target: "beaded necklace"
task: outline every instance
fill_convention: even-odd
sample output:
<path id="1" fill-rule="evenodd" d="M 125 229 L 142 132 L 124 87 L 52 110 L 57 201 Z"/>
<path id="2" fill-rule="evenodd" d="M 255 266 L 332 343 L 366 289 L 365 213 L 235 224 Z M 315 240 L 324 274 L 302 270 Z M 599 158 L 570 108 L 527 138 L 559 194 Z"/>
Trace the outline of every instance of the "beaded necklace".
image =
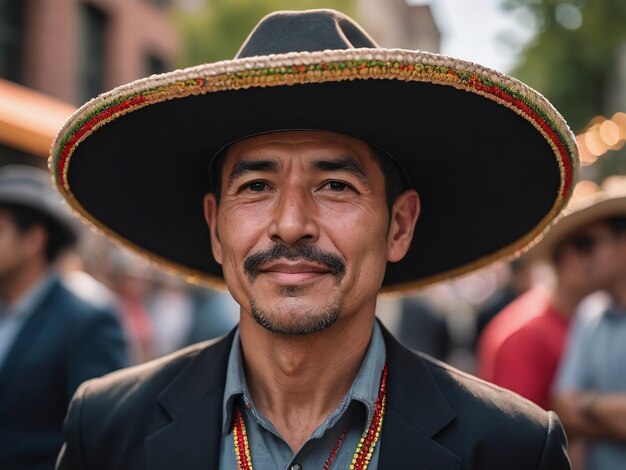
<path id="1" fill-rule="evenodd" d="M 375 403 L 375 409 L 373 418 L 367 430 L 363 432 L 352 459 L 350 467 L 350 470 L 366 470 L 368 466 L 379 438 L 386 407 L 387 373 L 386 363 L 381 374 L 381 379 L 378 397 Z M 234 447 L 239 470 L 253 470 L 252 462 L 244 419 L 239 407 L 236 406 L 233 430 Z M 336 455 L 348 431 L 344 430 L 329 455 L 324 465 L 323 470 L 328 470 Z"/>

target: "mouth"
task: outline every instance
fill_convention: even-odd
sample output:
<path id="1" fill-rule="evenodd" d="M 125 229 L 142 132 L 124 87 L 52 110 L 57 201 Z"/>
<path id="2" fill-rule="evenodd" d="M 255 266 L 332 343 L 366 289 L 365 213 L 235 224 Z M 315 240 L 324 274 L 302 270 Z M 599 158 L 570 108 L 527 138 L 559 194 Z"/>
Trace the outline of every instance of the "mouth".
<path id="1" fill-rule="evenodd" d="M 302 244 L 292 247 L 279 244 L 274 244 L 266 249 L 252 253 L 243 261 L 243 268 L 251 283 L 255 282 L 256 277 L 262 275 L 271 279 L 278 283 L 286 286 L 311 282 L 330 276 L 334 279 L 336 284 L 340 282 L 346 272 L 345 262 L 337 255 L 309 244 Z"/>
<path id="2" fill-rule="evenodd" d="M 270 263 L 259 268 L 259 274 L 268 276 L 276 282 L 280 284 L 291 285 L 304 283 L 313 281 L 329 275 L 334 277 L 337 273 L 328 267 L 313 263 L 303 261 L 299 262 L 279 261 L 281 262 Z"/>

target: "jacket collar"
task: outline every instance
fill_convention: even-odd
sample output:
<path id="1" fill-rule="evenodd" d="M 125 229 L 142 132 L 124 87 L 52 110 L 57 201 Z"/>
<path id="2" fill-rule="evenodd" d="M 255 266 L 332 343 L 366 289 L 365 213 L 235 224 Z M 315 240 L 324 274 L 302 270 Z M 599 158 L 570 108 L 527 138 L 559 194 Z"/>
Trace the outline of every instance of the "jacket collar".
<path id="1" fill-rule="evenodd" d="M 62 286 L 57 276 L 49 273 L 35 288 L 34 295 L 27 299 L 26 309 L 32 309 L 32 312 L 25 312 L 28 317 L 16 337 L 0 367 L 0 395 L 7 390 L 12 376 L 19 368 L 22 362 L 32 348 L 41 340 L 40 336 L 45 337 L 48 323 L 55 321 L 54 315 L 49 314 L 58 308 L 62 308 L 61 303 L 63 302 L 61 294 Z"/>
<path id="2" fill-rule="evenodd" d="M 146 439 L 146 461 L 148 470 L 163 470 L 172 468 L 199 469 L 218 468 L 221 438 L 222 404 L 227 363 L 234 335 L 234 330 L 222 340 L 203 349 L 164 390 L 157 400 L 172 421 Z M 385 328 L 381 326 L 386 345 L 389 375 L 387 412 L 384 419 L 379 462 L 380 468 L 404 468 L 409 463 L 415 468 L 449 470 L 458 470 L 461 465 L 461 459 L 431 438 L 455 419 L 455 414 L 421 358 L 398 343 Z"/>

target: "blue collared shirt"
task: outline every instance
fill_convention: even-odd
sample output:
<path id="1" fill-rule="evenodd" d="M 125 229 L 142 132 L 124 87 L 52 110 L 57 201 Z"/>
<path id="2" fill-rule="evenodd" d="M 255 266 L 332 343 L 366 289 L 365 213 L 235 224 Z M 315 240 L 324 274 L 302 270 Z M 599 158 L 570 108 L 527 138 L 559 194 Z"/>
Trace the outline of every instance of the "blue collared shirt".
<path id="1" fill-rule="evenodd" d="M 250 396 L 245 377 L 239 335 L 237 330 L 231 349 L 228 364 L 223 403 L 223 425 L 220 455 L 220 470 L 233 470 L 237 468 L 233 437 L 233 421 L 235 406 L 239 406 L 244 416 L 250 449 L 252 465 L 259 470 L 272 469 L 298 470 L 321 469 L 345 429 L 347 433 L 331 465 L 330 469 L 348 469 L 350 465 L 362 433 L 367 430 L 373 418 L 386 356 L 385 344 L 379 325 L 375 323 L 371 340 L 360 369 L 351 387 L 340 404 L 322 423 L 295 454 L 266 417 L 256 409 Z M 368 468 L 376 470 L 380 446 L 376 446 Z"/>
<path id="2" fill-rule="evenodd" d="M 1 368 L 24 325 L 37 308 L 52 284 L 58 277 L 56 273 L 50 272 L 41 279 L 33 286 L 16 302 L 12 305 L 7 307 L 0 303 L 0 368 Z"/>

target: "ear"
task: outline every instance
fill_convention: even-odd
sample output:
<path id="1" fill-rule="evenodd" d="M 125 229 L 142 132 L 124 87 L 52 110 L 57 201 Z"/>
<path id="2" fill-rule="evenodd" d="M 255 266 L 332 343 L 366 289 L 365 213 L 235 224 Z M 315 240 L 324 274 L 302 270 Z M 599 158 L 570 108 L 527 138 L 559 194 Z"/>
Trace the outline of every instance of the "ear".
<path id="1" fill-rule="evenodd" d="M 388 236 L 387 258 L 389 262 L 396 262 L 401 260 L 406 254 L 411 244 L 413 238 L 414 230 L 421 208 L 419 196 L 415 190 L 411 189 L 406 191 L 397 197 L 392 208 L 390 224 Z"/>
<path id="2" fill-rule="evenodd" d="M 217 220 L 218 204 L 215 195 L 212 193 L 207 193 L 204 198 L 204 216 L 210 232 L 212 253 L 216 261 L 220 264 L 222 264 L 222 254 L 221 243 L 217 231 Z"/>

